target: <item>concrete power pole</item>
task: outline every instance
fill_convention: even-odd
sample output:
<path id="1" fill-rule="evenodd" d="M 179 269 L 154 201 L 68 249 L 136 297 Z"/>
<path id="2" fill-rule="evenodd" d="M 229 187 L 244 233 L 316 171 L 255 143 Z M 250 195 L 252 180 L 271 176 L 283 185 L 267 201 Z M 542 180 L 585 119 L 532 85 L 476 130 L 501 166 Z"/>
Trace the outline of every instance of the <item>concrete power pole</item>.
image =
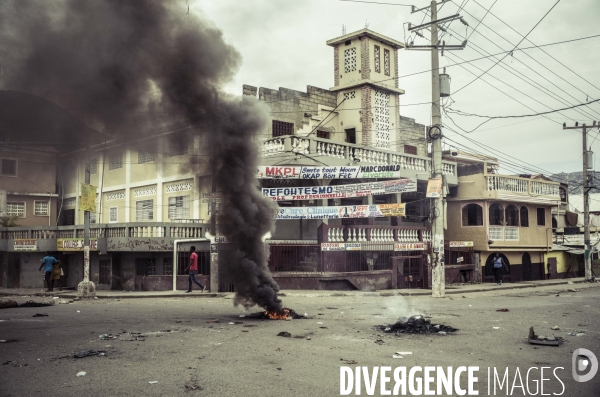
<path id="1" fill-rule="evenodd" d="M 588 169 L 592 168 L 588 163 L 587 132 L 587 127 L 585 123 L 579 126 L 577 122 L 575 127 L 566 127 L 566 124 L 563 124 L 563 129 L 582 129 L 583 159 L 583 173 L 584 215 L 584 258 L 585 280 L 589 282 L 594 282 L 594 277 L 591 266 L 591 252 L 590 231 L 589 226 L 590 222 L 589 217 L 589 191 L 594 185 L 589 183 L 588 174 Z M 593 122 L 593 126 L 596 126 L 596 122 Z"/>
<path id="2" fill-rule="evenodd" d="M 90 268 L 90 212 L 86 209 L 84 212 L 84 272 L 83 281 L 78 284 L 78 296 L 84 298 L 90 298 L 95 296 L 95 284 L 89 280 Z M 87 153 L 87 157 L 85 171 L 85 184 L 90 185 L 90 148 L 88 144 Z"/>
<path id="3" fill-rule="evenodd" d="M 418 9 L 413 6 L 412 13 L 430 8 L 431 14 L 430 22 L 409 28 L 409 32 L 415 32 L 428 27 L 431 32 L 431 45 L 425 46 L 415 46 L 413 42 L 406 46 L 407 50 L 431 50 L 432 107 L 431 111 L 432 117 L 432 124 L 428 129 L 428 137 L 432 144 L 432 169 L 431 178 L 443 180 L 442 161 L 442 129 L 440 99 L 439 50 L 462 50 L 466 46 L 466 41 L 459 45 L 445 45 L 445 42 L 439 43 L 438 32 L 438 24 L 460 19 L 459 14 L 437 20 L 437 2 L 432 0 L 430 6 Z M 432 287 L 432 297 L 445 297 L 444 238 L 444 227 L 446 214 L 444 210 L 444 186 L 441 194 L 433 199 L 432 248 L 431 275 Z M 442 0 L 441 4 L 448 0 Z"/>

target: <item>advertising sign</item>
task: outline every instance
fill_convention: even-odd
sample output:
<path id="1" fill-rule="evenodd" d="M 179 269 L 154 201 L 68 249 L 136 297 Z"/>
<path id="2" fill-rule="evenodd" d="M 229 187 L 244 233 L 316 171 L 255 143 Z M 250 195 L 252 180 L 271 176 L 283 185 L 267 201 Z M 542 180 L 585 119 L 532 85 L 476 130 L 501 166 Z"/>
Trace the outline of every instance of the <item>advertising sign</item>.
<path id="1" fill-rule="evenodd" d="M 419 242 L 417 243 L 394 243 L 394 251 L 413 251 L 424 250 L 427 248 L 426 247 L 425 243 Z"/>
<path id="2" fill-rule="evenodd" d="M 335 199 L 399 193 L 406 192 L 415 192 L 417 189 L 417 180 L 409 179 L 394 180 L 342 185 L 328 186 L 292 187 L 270 188 L 262 188 L 263 195 L 275 201 L 305 200 L 326 199 Z"/>
<path id="3" fill-rule="evenodd" d="M 343 243 L 321 243 L 321 250 L 324 251 L 360 251 L 361 249 L 361 243 L 345 243 L 341 242 Z"/>
<path id="4" fill-rule="evenodd" d="M 471 241 L 450 241 L 449 243 L 449 247 L 451 248 L 466 247 L 473 247 L 473 242 Z"/>
<path id="5" fill-rule="evenodd" d="M 0 189 L 0 216 L 6 216 L 7 196 L 6 190 L 4 190 Z"/>
<path id="6" fill-rule="evenodd" d="M 441 197 L 442 182 L 442 178 L 433 178 L 428 180 L 427 190 L 426 195 L 427 198 L 436 198 Z"/>
<path id="7" fill-rule="evenodd" d="M 79 210 L 82 211 L 96 212 L 96 186 L 91 185 L 89 184 L 81 183 L 81 198 L 79 204 Z"/>
<path id="8" fill-rule="evenodd" d="M 327 219 L 356 218 L 389 217 L 394 216 L 404 216 L 405 211 L 404 204 L 380 204 L 378 205 L 364 205 L 320 207 L 282 207 L 275 213 L 275 219 Z"/>
<path id="9" fill-rule="evenodd" d="M 57 251 L 83 251 L 84 247 L 84 238 L 58 238 L 57 241 Z M 97 251 L 97 239 L 90 239 L 90 250 Z"/>
<path id="10" fill-rule="evenodd" d="M 14 242 L 14 251 L 37 251 L 37 240 L 35 239 L 15 239 Z"/>
<path id="11" fill-rule="evenodd" d="M 336 166 L 324 167 L 302 166 L 258 166 L 256 178 L 260 179 L 346 179 L 369 178 L 400 178 L 400 173 L 401 169 L 400 165 L 380 165 L 378 166 Z"/>

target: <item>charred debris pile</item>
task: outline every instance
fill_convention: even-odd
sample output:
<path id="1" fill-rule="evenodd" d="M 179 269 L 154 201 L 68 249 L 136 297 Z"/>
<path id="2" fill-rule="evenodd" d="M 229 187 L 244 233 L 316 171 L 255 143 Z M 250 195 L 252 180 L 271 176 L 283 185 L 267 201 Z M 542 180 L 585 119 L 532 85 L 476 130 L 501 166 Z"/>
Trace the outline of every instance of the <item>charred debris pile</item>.
<path id="1" fill-rule="evenodd" d="M 458 329 L 442 324 L 432 324 L 431 321 L 425 318 L 421 315 L 415 315 L 407 319 L 405 318 L 400 318 L 396 323 L 388 325 L 378 326 L 384 333 L 404 334 L 444 334 L 456 332 Z"/>

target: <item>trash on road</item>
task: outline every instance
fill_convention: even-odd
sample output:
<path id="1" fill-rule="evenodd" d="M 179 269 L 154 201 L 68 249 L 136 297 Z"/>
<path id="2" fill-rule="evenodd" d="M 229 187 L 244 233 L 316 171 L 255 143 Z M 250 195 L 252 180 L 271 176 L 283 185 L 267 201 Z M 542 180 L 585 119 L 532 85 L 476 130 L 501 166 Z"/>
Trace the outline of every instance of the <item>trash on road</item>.
<path id="1" fill-rule="evenodd" d="M 505 308 L 500 308 L 502 309 L 498 309 L 495 311 L 500 312 L 509 312 L 509 309 Z"/>
<path id="2" fill-rule="evenodd" d="M 560 337 L 550 337 L 540 336 L 536 335 L 534 331 L 534 326 L 530 327 L 528 339 L 529 343 L 532 344 L 552 346 L 558 346 L 564 342 L 564 339 Z"/>
<path id="3" fill-rule="evenodd" d="M 405 317 L 399 320 L 394 324 L 379 327 L 384 333 L 393 333 L 400 334 L 398 333 L 421 334 L 430 334 L 443 332 L 445 333 L 458 331 L 453 327 L 440 324 L 431 324 L 431 321 L 426 319 L 421 315 L 415 315 L 404 321 Z"/>
<path id="4" fill-rule="evenodd" d="M 119 334 L 115 335 L 109 334 L 102 334 L 98 337 L 102 340 L 106 340 L 117 339 L 119 336 Z"/>
<path id="5" fill-rule="evenodd" d="M 157 381 L 150 381 L 147 383 L 151 384 L 155 384 L 159 382 Z"/>
<path id="6" fill-rule="evenodd" d="M 4 299 L 0 299 L 0 309 L 6 308 L 17 307 L 18 305 L 19 304 L 15 301 L 11 299 L 10 299 L 2 298 Z"/>
<path id="7" fill-rule="evenodd" d="M 414 354 L 411 352 L 404 352 L 398 351 L 400 352 L 396 352 L 396 354 L 404 356 L 405 355 L 410 355 Z"/>
<path id="8" fill-rule="evenodd" d="M 564 290 L 567 292 L 579 292 L 579 290 L 571 288 L 567 289 Z"/>
<path id="9" fill-rule="evenodd" d="M 560 328 L 559 327 L 555 325 L 556 326 L 552 326 L 551 329 L 554 330 L 560 330 Z"/>
<path id="10" fill-rule="evenodd" d="M 78 372 L 76 376 L 78 377 L 82 377 L 86 375 L 86 372 L 82 371 L 80 372 Z"/>
<path id="11" fill-rule="evenodd" d="M 238 317 L 243 318 L 246 316 L 243 314 Z"/>
<path id="12" fill-rule="evenodd" d="M 278 332 L 277 336 L 286 337 L 291 337 L 291 334 L 289 332 L 283 331 L 279 333 Z"/>
<path id="13" fill-rule="evenodd" d="M 322 322 L 317 322 L 317 325 L 321 325 L 324 323 Z"/>
<path id="14" fill-rule="evenodd" d="M 206 323 L 220 323 L 220 320 L 218 319 L 209 319 L 211 320 L 206 320 Z"/>
<path id="15" fill-rule="evenodd" d="M 392 358 L 397 359 L 402 359 L 403 357 L 403 356 L 396 354 L 395 353 L 392 357 Z"/>
<path id="16" fill-rule="evenodd" d="M 33 317 L 47 317 L 48 315 L 49 314 L 44 314 L 38 313 L 32 316 Z"/>
<path id="17" fill-rule="evenodd" d="M 442 335 L 446 335 L 447 333 L 444 331 L 439 331 L 438 334 Z"/>
<path id="18" fill-rule="evenodd" d="M 501 328 L 499 327 L 493 327 L 493 329 L 497 330 Z"/>
<path id="19" fill-rule="evenodd" d="M 106 356 L 106 351 L 86 350 L 88 351 L 85 351 L 77 352 L 73 354 L 73 358 L 81 358 L 93 356 Z"/>
<path id="20" fill-rule="evenodd" d="M 36 302 L 32 300 L 30 300 L 18 306 L 21 307 L 40 307 L 51 306 L 55 304 L 55 302 L 53 301 Z"/>

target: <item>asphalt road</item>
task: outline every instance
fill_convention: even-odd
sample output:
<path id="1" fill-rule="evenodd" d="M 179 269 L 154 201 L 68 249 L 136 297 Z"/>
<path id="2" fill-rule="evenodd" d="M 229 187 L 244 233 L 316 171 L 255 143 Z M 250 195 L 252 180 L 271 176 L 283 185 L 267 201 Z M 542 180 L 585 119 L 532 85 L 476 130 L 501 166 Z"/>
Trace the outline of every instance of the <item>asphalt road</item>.
<path id="1" fill-rule="evenodd" d="M 244 311 L 233 306 L 232 297 L 222 298 L 192 297 L 155 299 L 103 299 L 35 308 L 14 308 L 0 310 L 0 353 L 0 396 L 313 396 L 340 396 L 340 367 L 368 367 L 369 373 L 381 366 L 413 368 L 417 366 L 454 367 L 479 367 L 474 388 L 482 395 L 494 395 L 492 382 L 487 379 L 488 367 L 503 375 L 508 367 L 509 395 L 533 395 L 544 377 L 544 394 L 572 396 L 599 396 L 600 373 L 586 383 L 575 382 L 571 373 L 572 352 L 579 348 L 587 348 L 600 357 L 600 284 L 593 284 L 473 293 L 438 299 L 422 296 L 409 298 L 388 293 L 290 293 L 282 298 L 286 306 L 307 315 L 307 319 L 284 321 L 255 320 L 240 316 Z M 395 322 L 398 317 L 418 313 L 427 314 L 432 322 L 460 328 L 454 335 L 396 335 L 382 333 L 376 326 Z M 530 326 L 534 326 L 537 334 L 562 336 L 567 340 L 557 347 L 529 345 L 526 339 Z M 73 359 L 74 353 L 89 350 L 104 351 L 105 355 Z M 401 358 L 392 358 L 397 351 L 413 352 Z M 467 388 L 467 378 L 464 373 L 460 379 L 460 388 Z M 120 335 L 115 339 L 101 340 L 100 334 Z M 495 395 L 507 395 L 507 383 Z M 283 331 L 290 332 L 291 337 L 276 336 Z M 361 382 L 361 395 L 367 395 L 365 385 Z M 566 292 L 566 287 L 577 288 L 578 292 Z M 382 393 L 378 382 L 374 395 Z M 550 367 L 542 376 L 540 367 Z M 580 336 L 565 335 L 579 330 Z M 32 317 L 37 313 L 49 315 L 45 317 Z M 393 374 L 392 379 L 387 388 L 393 390 Z M 509 312 L 496 312 L 506 307 Z M 83 370 L 86 376 L 76 376 Z M 453 389 L 452 396 L 461 390 Z"/>

